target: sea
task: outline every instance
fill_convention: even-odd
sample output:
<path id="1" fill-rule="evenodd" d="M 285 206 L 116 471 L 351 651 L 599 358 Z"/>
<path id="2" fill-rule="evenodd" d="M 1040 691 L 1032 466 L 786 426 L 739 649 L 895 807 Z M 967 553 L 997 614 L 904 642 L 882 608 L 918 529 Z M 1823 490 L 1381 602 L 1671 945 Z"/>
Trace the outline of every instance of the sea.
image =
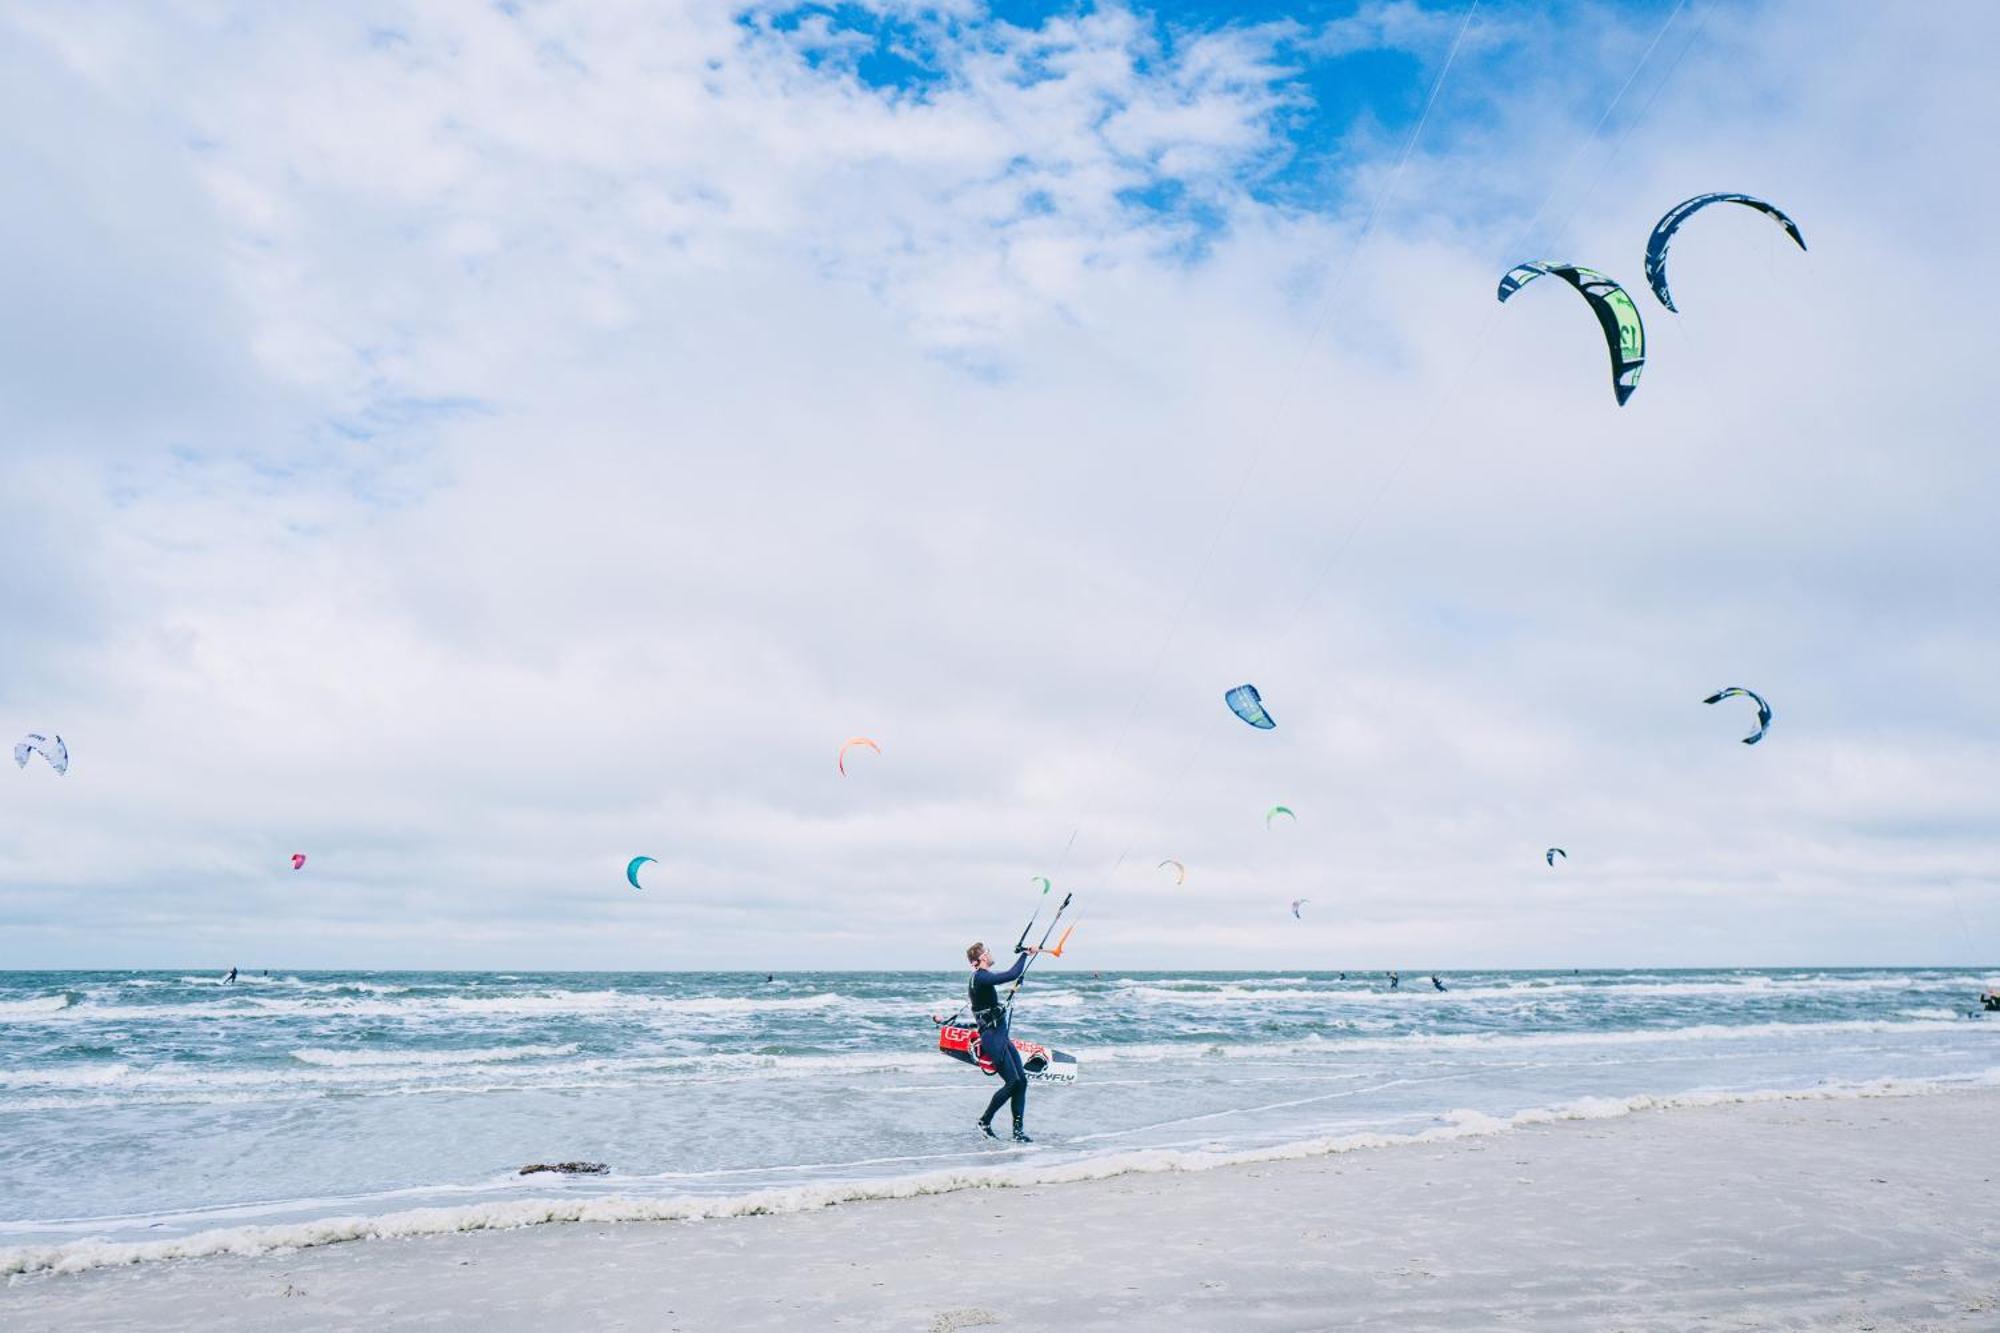
<path id="1" fill-rule="evenodd" d="M 2000 1083 L 2000 1015 L 1982 1015 L 1978 998 L 2000 969 L 1507 971 L 1407 974 L 1393 991 L 1382 973 L 1062 971 L 1032 972 L 1015 1014 L 1015 1035 L 1074 1053 L 1081 1073 L 1073 1085 L 1031 1085 L 1026 1148 L 982 1139 L 974 1123 L 997 1081 L 938 1052 L 935 1021 L 964 1003 L 962 973 L 480 973 L 244 972 L 232 986 L 217 972 L 0 972 L 0 1275 L 397 1236 L 569 1220 L 684 1218 L 809 1209 L 840 1201 L 1212 1166 L 1507 1131 L 1522 1124 L 1717 1101 L 1910 1095 Z M 519 1174 L 525 1164 L 602 1162 L 603 1175 Z"/>

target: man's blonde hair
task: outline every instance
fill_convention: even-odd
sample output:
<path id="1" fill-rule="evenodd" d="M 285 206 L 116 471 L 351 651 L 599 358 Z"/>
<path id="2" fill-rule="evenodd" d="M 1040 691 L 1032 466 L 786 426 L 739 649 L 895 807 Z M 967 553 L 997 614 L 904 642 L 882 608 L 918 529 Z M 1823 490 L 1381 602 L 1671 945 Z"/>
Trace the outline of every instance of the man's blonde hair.
<path id="1" fill-rule="evenodd" d="M 966 954 L 968 961 L 976 965 L 980 957 L 986 951 L 983 942 L 976 942 L 968 947 Z"/>

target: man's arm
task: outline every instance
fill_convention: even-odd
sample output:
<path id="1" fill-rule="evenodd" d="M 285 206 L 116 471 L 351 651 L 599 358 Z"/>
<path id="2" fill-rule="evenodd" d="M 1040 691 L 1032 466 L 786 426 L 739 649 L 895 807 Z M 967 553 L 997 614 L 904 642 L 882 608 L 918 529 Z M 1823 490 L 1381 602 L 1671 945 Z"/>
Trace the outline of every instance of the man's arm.
<path id="1" fill-rule="evenodd" d="M 1030 954 L 1022 953 L 1016 957 L 1014 964 L 1009 968 L 1000 972 L 994 972 L 981 968 L 976 976 L 985 984 L 997 986 L 1011 982 L 1020 977 Z"/>

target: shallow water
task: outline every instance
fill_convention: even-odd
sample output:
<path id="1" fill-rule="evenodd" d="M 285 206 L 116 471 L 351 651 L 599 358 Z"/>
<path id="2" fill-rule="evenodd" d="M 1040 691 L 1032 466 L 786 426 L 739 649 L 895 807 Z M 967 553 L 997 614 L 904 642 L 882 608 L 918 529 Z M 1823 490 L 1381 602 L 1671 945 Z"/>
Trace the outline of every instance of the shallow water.
<path id="1" fill-rule="evenodd" d="M 471 1211 L 529 1197 L 719 1198 L 988 1167 L 1038 1171 L 1155 1150 L 1248 1152 L 1357 1133 L 1401 1134 L 1580 1101 L 1841 1087 L 1880 1080 L 1943 1085 L 2000 1079 L 2000 1021 L 1968 1016 L 1990 976 L 1961 969 L 1450 974 L 1443 994 L 1415 975 L 1392 993 L 1378 975 L 1140 973 L 1082 977 L 1050 969 L 1032 977 L 1016 1016 L 1016 1034 L 1071 1050 L 1083 1063 L 1076 1086 L 1031 1088 L 1032 1153 L 983 1145 L 971 1128 L 994 1082 L 936 1053 L 931 1013 L 949 1013 L 964 996 L 960 974 L 604 974 L 282 973 L 223 986 L 218 976 L 177 973 L 0 973 L 0 1249 L 197 1237 L 220 1230 L 438 1207 Z M 610 1163 L 607 1177 L 516 1176 L 522 1163 L 576 1159 Z"/>

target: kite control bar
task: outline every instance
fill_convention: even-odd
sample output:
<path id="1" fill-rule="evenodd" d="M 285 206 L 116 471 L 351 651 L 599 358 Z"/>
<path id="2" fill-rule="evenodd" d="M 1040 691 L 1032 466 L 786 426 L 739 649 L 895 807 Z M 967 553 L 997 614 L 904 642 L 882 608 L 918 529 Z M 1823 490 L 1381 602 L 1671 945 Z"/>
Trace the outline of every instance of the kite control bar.
<path id="1" fill-rule="evenodd" d="M 1070 904 L 1073 896 L 1067 892 L 1047 926 L 1037 946 L 1038 951 L 1045 945 Z M 1010 1009 L 1028 966 L 1033 961 L 1031 957 L 1023 965 L 1021 976 L 1016 978 L 1011 987 L 1004 1002 L 1005 1006 Z M 1021 939 L 1025 941 L 1027 930 L 1032 928 L 1035 919 L 1031 917 L 1028 927 L 1024 928 Z M 1024 944 L 1017 944 L 1017 952 L 1025 952 Z M 1065 931 L 1063 938 L 1066 942 L 1069 932 Z"/>

